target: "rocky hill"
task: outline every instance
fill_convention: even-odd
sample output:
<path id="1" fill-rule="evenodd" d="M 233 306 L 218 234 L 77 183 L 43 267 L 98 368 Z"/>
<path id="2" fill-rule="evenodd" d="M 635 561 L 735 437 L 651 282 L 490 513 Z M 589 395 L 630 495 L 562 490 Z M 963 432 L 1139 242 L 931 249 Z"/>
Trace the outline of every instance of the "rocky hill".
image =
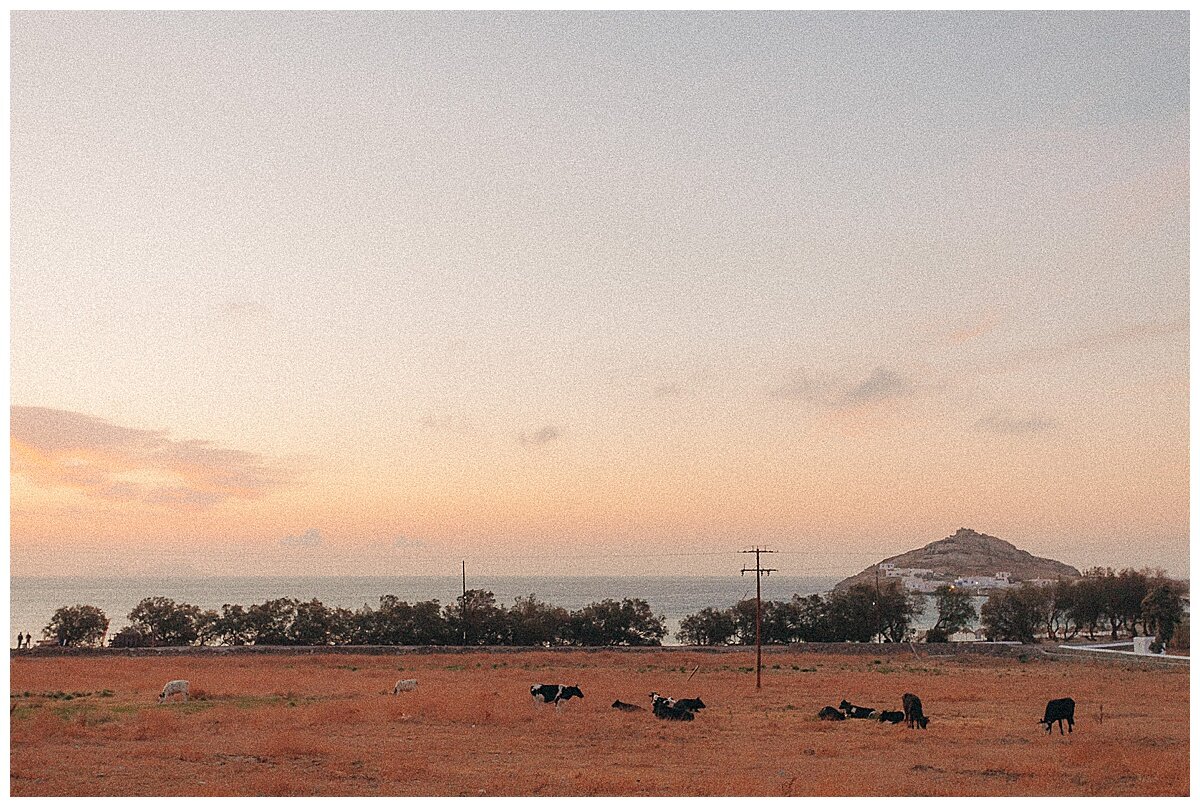
<path id="1" fill-rule="evenodd" d="M 952 580 L 957 577 L 990 576 L 998 572 L 1008 572 L 1011 580 L 1015 582 L 1040 578 L 1079 577 L 1081 572 L 1071 566 L 1051 559 L 1036 557 L 1006 541 L 961 527 L 954 535 L 900 555 L 884 559 L 859 573 L 840 582 L 835 588 L 843 589 L 860 582 L 875 584 L 876 567 L 890 562 L 898 569 L 928 569 L 934 573 L 933 577 Z"/>

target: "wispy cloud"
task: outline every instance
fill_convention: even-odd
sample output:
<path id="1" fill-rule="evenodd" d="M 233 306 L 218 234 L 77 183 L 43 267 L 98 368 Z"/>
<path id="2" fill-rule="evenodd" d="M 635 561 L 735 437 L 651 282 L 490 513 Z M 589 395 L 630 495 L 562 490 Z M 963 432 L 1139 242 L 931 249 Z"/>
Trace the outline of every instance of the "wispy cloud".
<path id="1" fill-rule="evenodd" d="M 321 532 L 315 528 L 311 528 L 299 535 L 289 535 L 281 538 L 279 542 L 282 546 L 302 548 L 316 547 L 321 545 L 323 540 Z"/>
<path id="2" fill-rule="evenodd" d="M 1004 320 L 997 312 L 990 312 L 972 318 L 952 330 L 948 337 L 951 344 L 961 344 L 982 337 L 995 330 Z"/>
<path id="3" fill-rule="evenodd" d="M 12 473 L 22 475 L 41 487 L 74 489 L 91 498 L 119 502 L 136 502 L 183 509 L 203 509 L 230 499 L 254 499 L 290 482 L 293 475 L 273 461 L 254 453 L 223 448 L 204 440 L 172 440 L 164 430 L 147 430 L 124 427 L 86 414 L 49 408 L 13 406 L 11 412 Z"/>
<path id="4" fill-rule="evenodd" d="M 406 550 L 414 550 L 426 548 L 427 544 L 423 540 L 403 535 L 396 536 L 392 544 L 393 549 Z"/>
<path id="5" fill-rule="evenodd" d="M 1015 434 L 1039 432 L 1056 428 L 1057 424 L 1053 419 L 1038 415 L 1018 416 L 1002 413 L 992 413 L 979 419 L 975 424 L 975 429 L 1000 434 Z"/>
<path id="6" fill-rule="evenodd" d="M 528 446 L 544 445 L 560 438 L 559 432 L 553 426 L 545 426 L 531 434 L 523 432 L 519 435 L 518 441 L 521 445 Z"/>
<path id="7" fill-rule="evenodd" d="M 1175 336 L 1187 336 L 1188 324 L 1186 320 L 1164 322 L 1141 322 L 1100 331 L 1059 342 L 1027 348 L 999 356 L 981 368 L 982 372 L 1004 372 L 1032 365 L 1057 361 L 1076 356 L 1096 353 L 1127 345 Z"/>
<path id="8" fill-rule="evenodd" d="M 770 396 L 778 399 L 802 401 L 825 409 L 840 410 L 853 408 L 911 396 L 917 391 L 918 386 L 910 376 L 884 366 L 878 366 L 865 377 L 817 378 L 803 371 L 788 384 L 768 390 Z"/>

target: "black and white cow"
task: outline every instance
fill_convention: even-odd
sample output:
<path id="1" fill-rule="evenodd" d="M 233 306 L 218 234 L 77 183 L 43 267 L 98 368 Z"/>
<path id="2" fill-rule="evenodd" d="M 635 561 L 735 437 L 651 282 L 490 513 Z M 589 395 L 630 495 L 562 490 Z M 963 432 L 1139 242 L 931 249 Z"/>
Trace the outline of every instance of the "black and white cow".
<path id="1" fill-rule="evenodd" d="M 926 729 L 929 721 L 928 717 L 924 717 L 922 704 L 919 697 L 911 693 L 906 693 L 902 696 L 904 715 L 904 719 L 908 728 L 911 729 L 918 725 L 921 729 Z"/>
<path id="2" fill-rule="evenodd" d="M 530 691 L 535 703 L 540 704 L 553 703 L 558 710 L 563 702 L 568 701 L 573 697 L 584 698 L 583 692 L 576 686 L 551 685 L 541 684 L 539 685 L 531 685 Z"/>
<path id="3" fill-rule="evenodd" d="M 846 720 L 846 716 L 840 711 L 832 706 L 825 706 L 820 711 L 818 715 L 820 720 L 837 721 L 842 721 Z"/>
<path id="4" fill-rule="evenodd" d="M 667 720 L 688 721 L 694 720 L 694 713 L 690 710 L 679 707 L 673 699 L 664 697 L 656 693 L 651 693 L 652 707 L 654 715 L 659 718 Z"/>
<path id="5" fill-rule="evenodd" d="M 888 722 L 894 724 L 898 724 L 904 720 L 904 713 L 901 711 L 882 711 L 879 715 L 879 722 Z"/>
<path id="6" fill-rule="evenodd" d="M 838 705 L 847 718 L 860 719 L 867 719 L 876 717 L 878 713 L 877 711 L 868 707 L 862 707 L 856 706 L 845 700 Z"/>
<path id="7" fill-rule="evenodd" d="M 1047 704 L 1044 717 L 1038 722 L 1045 725 L 1046 733 L 1050 734 L 1052 730 L 1052 724 L 1057 721 L 1060 729 L 1060 735 L 1064 733 L 1062 726 L 1064 719 L 1067 723 L 1069 732 L 1073 732 L 1075 701 L 1070 697 L 1051 700 Z"/>

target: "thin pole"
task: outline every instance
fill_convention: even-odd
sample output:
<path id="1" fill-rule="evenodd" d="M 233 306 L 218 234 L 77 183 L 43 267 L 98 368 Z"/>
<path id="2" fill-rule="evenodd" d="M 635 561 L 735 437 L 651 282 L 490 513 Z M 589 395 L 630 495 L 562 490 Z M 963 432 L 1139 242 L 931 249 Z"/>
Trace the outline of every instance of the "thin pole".
<path id="1" fill-rule="evenodd" d="M 881 643 L 881 612 L 880 595 L 879 572 L 879 565 L 876 563 L 875 572 L 875 591 L 876 641 Z"/>
<path id="2" fill-rule="evenodd" d="M 761 689 L 762 653 L 761 628 L 761 578 L 763 574 L 769 574 L 778 569 L 765 569 L 761 567 L 761 553 L 771 554 L 775 552 L 757 546 L 753 549 L 739 551 L 744 554 L 755 553 L 755 569 L 742 568 L 742 574 L 752 571 L 756 574 L 756 689 Z"/>
<path id="3" fill-rule="evenodd" d="M 462 603 L 461 607 L 462 611 L 462 625 L 463 645 L 467 645 L 467 636 L 466 613 L 467 606 L 466 587 L 465 558 L 462 562 Z"/>

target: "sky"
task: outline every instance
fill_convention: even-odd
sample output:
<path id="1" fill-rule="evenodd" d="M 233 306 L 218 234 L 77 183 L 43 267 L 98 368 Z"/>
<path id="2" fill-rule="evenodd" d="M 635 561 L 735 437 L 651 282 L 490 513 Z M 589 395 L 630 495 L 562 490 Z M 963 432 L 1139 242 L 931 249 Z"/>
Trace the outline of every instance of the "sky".
<path id="1" fill-rule="evenodd" d="M 951 13 L 15 12 L 11 18 L 11 570 L 13 575 L 452 574 L 465 557 L 480 574 L 735 574 L 754 543 L 788 552 L 773 564 L 788 574 L 842 575 L 969 527 L 1076 566 L 1157 566 L 1188 575 L 1188 18 L 1186 12 Z"/>

